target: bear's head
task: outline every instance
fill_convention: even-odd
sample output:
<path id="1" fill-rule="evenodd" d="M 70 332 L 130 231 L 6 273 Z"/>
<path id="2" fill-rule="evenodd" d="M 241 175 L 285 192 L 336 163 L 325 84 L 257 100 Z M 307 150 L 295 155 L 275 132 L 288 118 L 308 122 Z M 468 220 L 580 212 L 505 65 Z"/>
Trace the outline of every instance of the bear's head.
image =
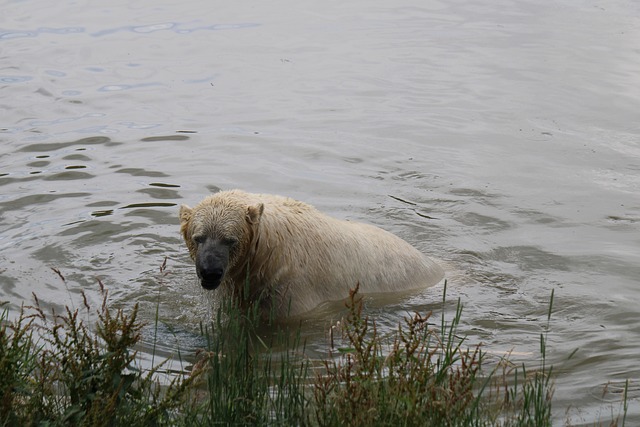
<path id="1" fill-rule="evenodd" d="M 257 230 L 264 208 L 263 203 L 249 204 L 242 200 L 228 195 L 224 192 L 207 197 L 203 201 L 193 208 L 185 205 L 181 205 L 179 213 L 182 234 L 191 256 L 195 262 L 197 275 L 200 280 L 202 287 L 209 290 L 216 289 L 225 278 L 229 276 L 242 277 L 243 271 L 241 271 L 246 264 L 248 252 Z"/>

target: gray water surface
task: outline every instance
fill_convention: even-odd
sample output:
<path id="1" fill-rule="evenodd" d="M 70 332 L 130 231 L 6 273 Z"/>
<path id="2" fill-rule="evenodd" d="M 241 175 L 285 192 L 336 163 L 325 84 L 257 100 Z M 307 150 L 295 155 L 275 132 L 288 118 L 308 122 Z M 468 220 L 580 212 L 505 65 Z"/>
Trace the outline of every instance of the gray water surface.
<path id="1" fill-rule="evenodd" d="M 287 195 L 301 199 L 334 216 L 376 224 L 401 236 L 448 267 L 450 302 L 460 297 L 464 305 L 462 332 L 494 355 L 513 350 L 516 360 L 537 362 L 540 333 L 545 330 L 551 290 L 555 295 L 549 335 L 549 358 L 557 367 L 555 423 L 605 423 L 620 410 L 621 387 L 630 379 L 628 423 L 640 423 L 640 309 L 640 5 L 633 1 L 542 2 L 527 0 L 293 2 L 111 1 L 92 3 L 31 1 L 0 1 L 0 298 L 16 310 L 35 293 L 46 306 L 80 305 L 83 290 L 94 304 L 101 301 L 96 277 L 108 286 L 113 306 L 128 307 L 140 302 L 143 318 L 152 323 L 157 306 L 166 329 L 165 351 L 171 353 L 176 338 L 188 344 L 199 322 L 210 315 L 178 230 L 177 210 L 181 203 L 192 205 L 214 190 L 234 188 Z M 441 285 L 400 301 L 379 301 L 371 307 L 382 327 L 390 329 L 409 311 L 440 310 Z M 320 353 L 325 346 L 324 331 L 335 312 L 319 310 L 308 320 L 309 348 Z M 166 256 L 169 274 L 158 271 Z M 63 282 L 50 268 L 58 268 L 67 281 Z"/>

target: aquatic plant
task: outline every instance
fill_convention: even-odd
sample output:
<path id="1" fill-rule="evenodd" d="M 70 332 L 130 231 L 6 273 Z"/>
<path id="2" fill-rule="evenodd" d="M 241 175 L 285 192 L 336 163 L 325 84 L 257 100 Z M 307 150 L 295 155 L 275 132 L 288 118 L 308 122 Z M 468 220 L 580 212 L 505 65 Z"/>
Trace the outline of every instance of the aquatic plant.
<path id="1" fill-rule="evenodd" d="M 347 346 L 339 347 L 340 357 L 324 361 L 325 369 L 315 381 L 315 399 L 316 421 L 319 425 L 428 425 L 459 426 L 532 425 L 539 426 L 550 425 L 552 388 L 550 376 L 543 365 L 539 376 L 527 377 L 523 383 L 509 386 L 507 381 L 513 376 L 504 368 L 501 375 L 496 375 L 499 366 L 506 367 L 508 360 L 504 359 L 488 372 L 484 372 L 485 360 L 480 345 L 464 347 L 465 339 L 459 337 L 457 331 L 462 313 L 462 305 L 458 300 L 454 318 L 447 323 L 443 314 L 439 331 L 429 321 L 432 314 L 422 315 L 416 312 L 402 323 L 391 337 L 380 337 L 374 322 L 362 313 L 362 299 L 357 298 L 357 289 L 351 292 L 348 304 L 349 314 L 344 325 Z"/>
<path id="2" fill-rule="evenodd" d="M 187 377 L 179 376 L 162 386 L 155 377 L 163 364 L 156 365 L 149 372 L 142 372 L 137 363 L 136 344 L 140 341 L 142 324 L 137 318 L 138 310 L 137 304 L 129 313 L 110 309 L 107 303 L 107 292 L 100 284 L 103 295 L 102 305 L 96 310 L 97 322 L 90 326 L 81 318 L 79 309 L 66 308 L 63 313 L 46 313 L 34 294 L 34 305 L 22 308 L 16 320 L 9 321 L 6 309 L 2 315 L 0 329 L 0 425 L 57 425 L 92 426 L 133 425 L 173 425 L 177 410 L 184 411 L 192 393 L 191 387 L 200 373 L 196 372 Z M 91 309 L 83 293 L 84 308 L 90 313 Z"/>
<path id="3" fill-rule="evenodd" d="M 67 308 L 61 313 L 45 312 L 35 295 L 33 306 L 23 307 L 15 320 L 10 320 L 6 309 L 0 316 L 0 425 L 95 426 L 173 426 L 248 425 L 353 426 L 387 425 L 490 426 L 552 426 L 553 368 L 547 361 L 547 337 L 553 305 L 553 292 L 550 299 L 546 327 L 540 336 L 540 360 L 535 368 L 510 362 L 508 354 L 497 361 L 487 358 L 480 344 L 470 346 L 458 330 L 464 309 L 459 299 L 452 319 L 445 317 L 446 283 L 440 322 L 432 322 L 432 313 L 412 313 L 390 333 L 380 334 L 376 322 L 367 315 L 366 307 L 357 287 L 349 293 L 345 316 L 329 340 L 326 357 L 315 359 L 307 357 L 299 326 L 263 318 L 263 312 L 257 305 L 229 299 L 219 305 L 214 322 L 201 327 L 208 346 L 190 357 L 193 364 L 161 382 L 160 377 L 166 378 L 165 360 L 144 371 L 138 361 L 137 347 L 142 337 L 137 305 L 128 311 L 110 308 L 106 289 L 98 282 L 103 298 L 100 308 L 91 308 L 84 297 L 82 310 Z M 627 404 L 625 393 L 623 424 L 626 420 Z M 166 277 L 166 261 L 159 271 Z M 159 323 L 157 308 L 155 323 L 156 331 Z"/>

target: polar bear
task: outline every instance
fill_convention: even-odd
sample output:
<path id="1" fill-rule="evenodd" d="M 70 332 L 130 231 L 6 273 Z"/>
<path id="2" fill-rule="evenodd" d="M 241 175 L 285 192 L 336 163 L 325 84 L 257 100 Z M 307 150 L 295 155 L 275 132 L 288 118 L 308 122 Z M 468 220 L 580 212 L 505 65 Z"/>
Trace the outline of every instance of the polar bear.
<path id="1" fill-rule="evenodd" d="M 179 213 L 182 234 L 196 268 L 197 275 L 203 288 L 209 290 L 220 288 L 224 294 L 251 299 L 261 298 L 261 309 L 270 310 L 279 318 L 298 315 L 313 309 L 323 302 L 340 300 L 348 296 L 349 290 L 359 284 L 361 293 L 389 293 L 429 287 L 439 282 L 445 276 L 442 268 L 399 237 L 372 225 L 336 219 L 322 213 L 308 204 L 285 197 L 265 194 L 253 194 L 238 190 L 229 190 L 210 195 L 193 208 L 182 204 Z"/>

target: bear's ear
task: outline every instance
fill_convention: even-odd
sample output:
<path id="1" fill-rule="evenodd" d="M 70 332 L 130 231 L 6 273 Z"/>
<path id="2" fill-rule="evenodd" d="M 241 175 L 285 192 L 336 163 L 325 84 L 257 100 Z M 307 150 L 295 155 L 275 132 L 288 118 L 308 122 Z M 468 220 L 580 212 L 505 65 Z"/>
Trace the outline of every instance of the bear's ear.
<path id="1" fill-rule="evenodd" d="M 181 205 L 179 210 L 180 226 L 180 230 L 182 235 L 186 242 L 190 242 L 189 231 L 189 225 L 192 215 L 192 210 L 189 206 L 185 205 Z"/>
<path id="2" fill-rule="evenodd" d="M 192 209 L 188 206 L 184 204 L 180 206 L 179 212 L 179 216 L 180 220 L 182 226 L 183 225 L 189 222 L 191 218 L 192 214 Z"/>
<path id="3" fill-rule="evenodd" d="M 249 206 L 247 209 L 247 221 L 251 224 L 256 224 L 259 222 L 264 210 L 264 205 L 263 203 L 259 203 L 258 205 L 253 206 Z"/>

